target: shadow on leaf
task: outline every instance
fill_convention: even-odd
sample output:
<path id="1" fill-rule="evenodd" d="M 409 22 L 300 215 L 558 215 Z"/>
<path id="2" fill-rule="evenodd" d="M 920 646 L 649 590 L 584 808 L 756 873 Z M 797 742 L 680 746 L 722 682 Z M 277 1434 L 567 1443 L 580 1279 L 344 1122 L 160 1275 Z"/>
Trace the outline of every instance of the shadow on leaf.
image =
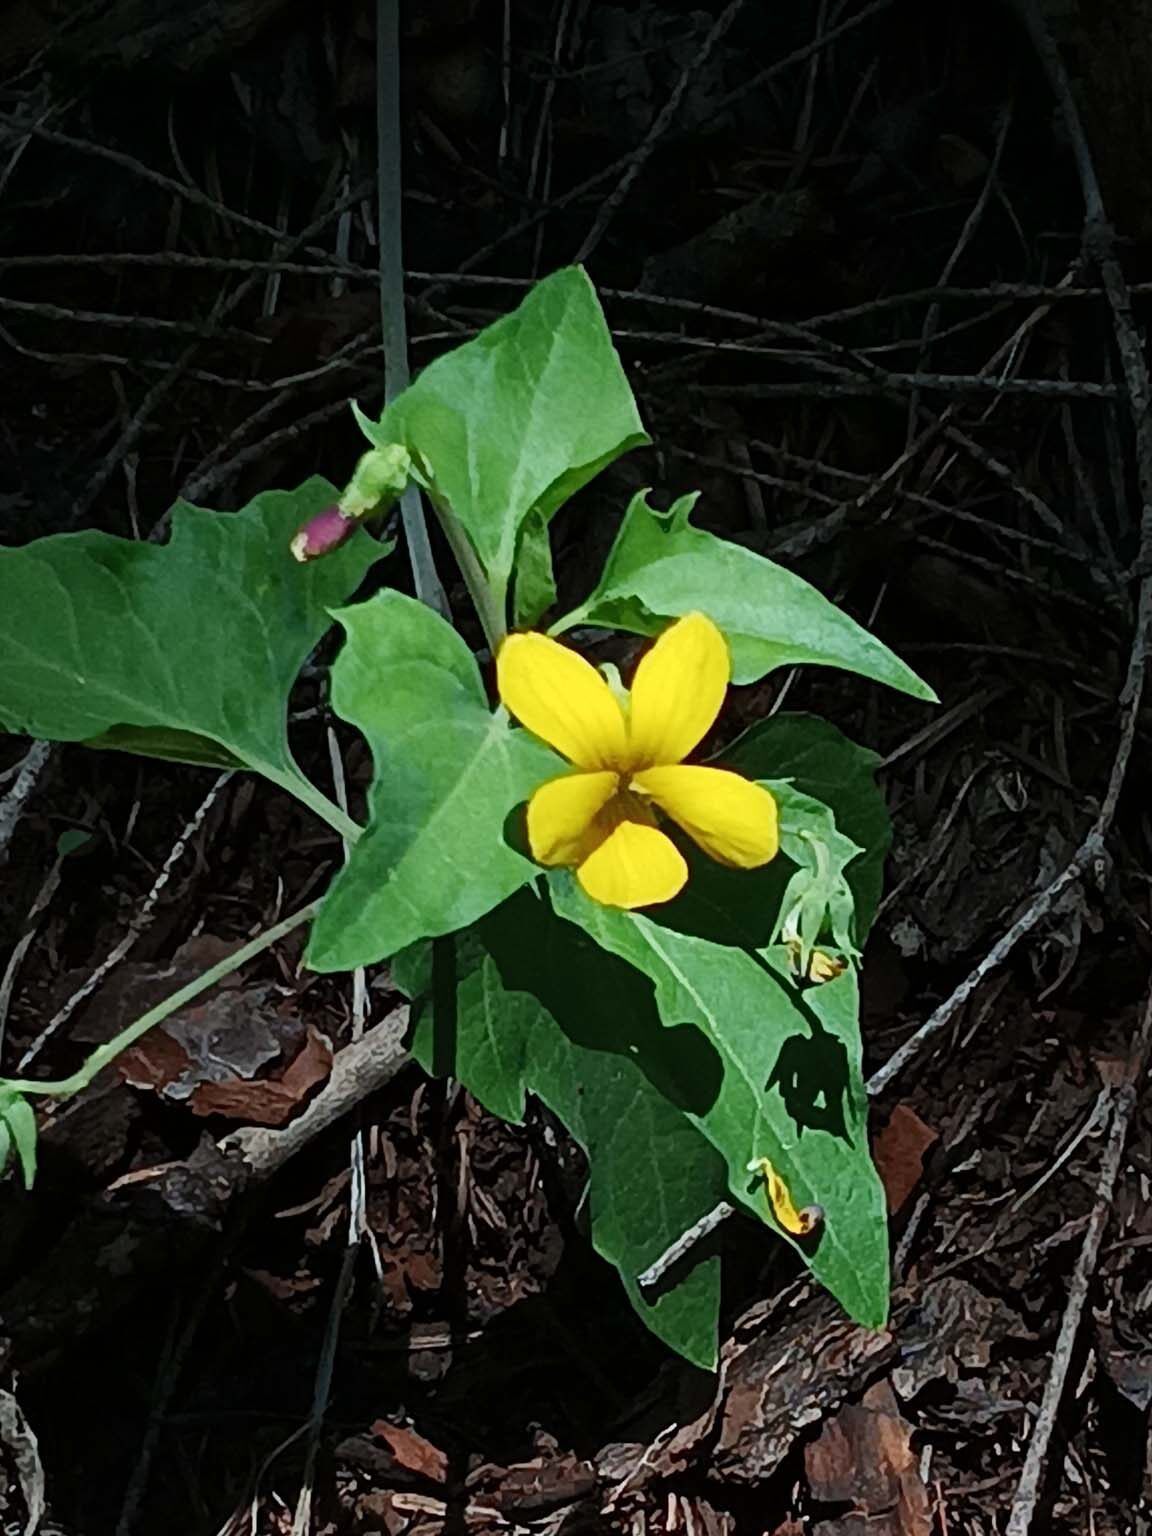
<path id="1" fill-rule="evenodd" d="M 715 943 L 755 951 L 771 945 L 787 885 L 797 866 L 782 853 L 766 866 L 751 870 L 729 869 L 704 856 L 691 842 L 677 834 L 675 838 L 689 865 L 689 879 L 683 891 L 672 901 L 645 913 L 662 926 Z"/>
<path id="2" fill-rule="evenodd" d="M 765 1087 L 766 1091 L 778 1090 L 786 1110 L 802 1135 L 805 1130 L 821 1130 L 850 1143 L 844 1104 L 849 1084 L 849 1066 L 845 1046 L 813 1020 L 812 1033 L 807 1036 L 798 1033 L 788 1037 L 783 1043 Z"/>
<path id="3" fill-rule="evenodd" d="M 702 1116 L 712 1107 L 720 1091 L 724 1069 L 719 1053 L 698 1027 L 688 1023 L 666 1026 L 659 1018 L 652 981 L 625 961 L 610 954 L 576 926 L 558 917 L 544 900 L 530 890 L 520 891 L 478 924 L 479 936 L 495 963 L 505 988 L 530 994 L 544 1006 L 567 1036 L 578 1046 L 630 1057 L 662 1094 L 684 1112 Z"/>

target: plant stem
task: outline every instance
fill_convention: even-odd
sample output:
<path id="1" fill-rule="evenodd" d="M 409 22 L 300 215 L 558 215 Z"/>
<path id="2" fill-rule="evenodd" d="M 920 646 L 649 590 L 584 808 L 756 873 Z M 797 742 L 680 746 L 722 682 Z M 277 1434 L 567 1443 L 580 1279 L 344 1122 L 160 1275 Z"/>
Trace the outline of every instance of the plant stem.
<path id="1" fill-rule="evenodd" d="M 285 790 L 310 809 L 349 843 L 355 843 L 364 831 L 347 813 L 327 797 L 301 774 L 279 770 L 271 766 L 261 766 L 260 771 L 263 776 Z"/>
<path id="2" fill-rule="evenodd" d="M 54 1081 L 38 1081 L 0 1078 L 0 1089 L 11 1088 L 26 1094 L 66 1096 L 81 1090 L 117 1055 L 174 1012 L 276 942 L 279 938 L 315 915 L 321 905 L 318 899 L 268 930 L 151 1009 L 109 1042 L 95 1051 L 71 1077 Z M 363 831 L 342 808 L 331 801 L 302 775 L 267 764 L 258 769 L 262 776 L 286 790 L 328 824 L 349 844 L 356 843 Z"/>
<path id="3" fill-rule="evenodd" d="M 156 1005 L 108 1042 L 94 1051 L 71 1077 L 53 1081 L 0 1079 L 0 1088 L 15 1090 L 26 1095 L 68 1096 L 86 1088 L 112 1060 L 156 1025 L 192 1001 L 315 915 L 321 904 L 317 899 L 265 931 Z"/>
<path id="4" fill-rule="evenodd" d="M 584 623 L 587 604 L 572 611 L 558 619 L 548 628 L 547 634 L 554 638 Z"/>

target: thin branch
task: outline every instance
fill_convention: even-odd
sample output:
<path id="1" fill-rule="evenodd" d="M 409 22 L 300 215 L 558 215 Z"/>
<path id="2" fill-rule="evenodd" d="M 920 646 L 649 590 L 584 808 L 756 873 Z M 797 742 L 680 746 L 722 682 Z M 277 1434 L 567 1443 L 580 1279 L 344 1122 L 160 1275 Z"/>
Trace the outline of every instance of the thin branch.
<path id="1" fill-rule="evenodd" d="M 81 521 L 94 503 L 122 460 L 140 438 L 152 413 L 175 386 L 204 343 L 198 339 L 189 345 L 173 362 L 170 368 L 147 393 L 100 465 L 93 471 L 74 509 L 76 520 Z M 306 246 L 308 241 L 347 205 L 351 205 L 363 197 L 361 187 L 356 198 L 349 194 L 321 214 L 298 235 L 286 239 L 278 230 L 273 232 L 284 252 L 291 252 Z M 244 299 L 260 282 L 261 273 L 253 273 L 240 284 L 229 297 L 217 299 L 207 323 L 210 328 L 217 326 L 242 303 Z M 162 518 L 160 528 L 166 524 Z"/>
<path id="2" fill-rule="evenodd" d="M 196 502 L 212 492 L 246 464 L 266 457 L 270 448 L 303 436 L 311 429 L 347 412 L 347 401 L 342 398 L 329 402 L 304 416 L 296 418 L 226 459 L 221 458 L 222 451 L 243 436 L 259 420 L 272 416 L 283 403 L 283 398 L 279 396 L 245 419 L 236 430 L 205 458 L 182 488 L 181 497 Z"/>
<path id="3" fill-rule="evenodd" d="M 918 372 L 886 372 L 883 377 L 832 381 L 805 379 L 782 382 L 683 386 L 691 393 L 708 398 L 750 398 L 754 399 L 814 397 L 825 398 L 887 396 L 897 392 L 935 391 L 958 396 L 988 395 L 992 396 L 1029 395 L 1052 399 L 1117 399 L 1120 393 L 1115 386 L 1087 380 L 1040 379 Z M 815 367 L 817 358 L 804 360 Z"/>
<path id="4" fill-rule="evenodd" d="M 204 208 L 226 222 L 280 242 L 283 238 L 283 231 L 231 208 L 201 190 L 156 170 L 129 154 L 91 140 L 87 140 L 37 124 L 30 126 L 0 126 L 0 140 L 30 137 L 107 161 L 187 202 Z M 369 191 L 367 185 L 359 185 L 351 194 L 350 205 L 362 201 Z M 324 256 L 321 248 L 312 248 L 315 255 Z"/>
<path id="5" fill-rule="evenodd" d="M 1149 376 L 1140 339 L 1132 314 L 1129 288 L 1113 252 L 1113 233 L 1104 215 L 1099 186 L 1072 91 L 1060 55 L 1033 0 L 1014 0 L 1033 40 L 1062 112 L 1080 175 L 1086 215 L 1085 240 L 1099 266 L 1110 305 L 1127 391 L 1136 447 L 1137 471 L 1143 508 L 1136 570 L 1141 578 L 1128 664 L 1118 700 L 1121 718 L 1118 741 L 1104 797 L 1093 825 L 1067 865 L 1031 903 L 964 981 L 868 1082 L 869 1094 L 879 1093 L 936 1038 L 992 970 L 1003 962 L 1019 942 L 1053 911 L 1062 894 L 1090 874 L 1101 884 L 1108 870 L 1107 843 L 1131 761 L 1145 684 L 1152 633 L 1152 422 L 1149 418 Z"/>
<path id="6" fill-rule="evenodd" d="M 169 880 L 173 870 L 182 857 L 227 783 L 233 776 L 233 770 L 227 770 L 219 775 L 196 810 L 178 835 L 149 891 L 135 911 L 126 932 L 104 959 L 56 1012 L 19 1059 L 18 1070 L 25 1071 L 85 999 L 91 996 L 112 970 L 123 961 L 151 922 L 159 899 Z"/>
<path id="7" fill-rule="evenodd" d="M 627 172 L 635 154 L 630 151 L 559 196 L 542 206 L 494 239 L 476 250 L 459 265 L 455 273 L 438 275 L 419 296 L 426 301 L 442 287 L 459 281 L 497 251 L 514 242 L 543 221 L 598 189 L 613 177 Z M 713 118 L 750 92 L 760 88 L 796 64 L 803 63 L 838 37 L 851 31 L 894 4 L 896 0 L 874 0 L 873 4 L 816 38 L 779 59 L 715 104 L 712 114 Z"/>
<path id="8" fill-rule="evenodd" d="M 267 1178 L 316 1137 L 387 1082 L 411 1060 L 403 1045 L 409 1018 L 408 1004 L 401 1005 L 335 1056 L 329 1081 L 303 1111 L 282 1128 L 249 1127 L 232 1132 L 220 1143 L 222 1152 L 239 1156 L 255 1178 Z"/>
<path id="9" fill-rule="evenodd" d="M 19 819 L 29 799 L 47 768 L 56 749 L 54 744 L 35 740 L 31 745 L 20 764 L 15 783 L 0 802 L 0 866 L 6 860 L 8 847 Z"/>
<path id="10" fill-rule="evenodd" d="M 62 252 L 0 256 L 0 271 L 62 267 L 92 267 L 113 270 L 124 267 L 247 273 L 254 272 L 329 278 L 337 276 L 378 284 L 379 270 L 335 257 L 307 262 L 267 257 L 223 257 L 180 252 L 105 252 L 89 253 Z M 804 318 L 803 325 L 813 330 L 918 305 L 942 301 L 975 303 L 1094 300 L 1105 296 L 1105 288 L 1085 283 L 1072 286 L 1022 282 L 994 282 L 981 286 L 933 285 L 903 291 Z M 602 298 L 679 311 L 759 327 L 772 326 L 772 318 L 685 298 L 641 290 L 604 287 L 598 290 Z M 445 288 L 530 288 L 534 278 L 467 272 L 427 271 L 413 268 L 405 270 L 405 282 Z M 1133 297 L 1152 296 L 1152 281 L 1130 284 Z"/>
<path id="11" fill-rule="evenodd" d="M 242 328 L 212 326 L 210 322 L 173 320 L 159 317 L 75 309 L 47 302 L 23 300 L 0 295 L 0 309 L 15 311 L 57 321 L 125 328 L 147 329 L 216 341 L 239 341 L 256 346 L 270 346 L 270 337 Z"/>
<path id="12" fill-rule="evenodd" d="M 377 230 L 382 341 L 384 348 L 385 406 L 389 404 L 408 387 L 409 377 L 402 249 L 402 198 L 399 51 L 399 0 L 377 0 L 377 141 L 378 145 Z M 449 616 L 448 602 L 435 565 L 418 487 L 410 482 L 401 497 L 400 508 L 417 597 L 442 615 Z"/>
<path id="13" fill-rule="evenodd" d="M 609 225 L 661 140 L 674 122 L 693 78 L 701 71 L 744 7 L 746 0 L 730 0 L 729 4 L 715 21 L 695 54 L 684 68 L 664 105 L 654 118 L 643 140 L 629 157 L 627 166 L 613 191 L 605 198 L 592 225 L 574 257 L 576 263 L 584 263 L 599 244 Z"/>
<path id="14" fill-rule="evenodd" d="M 1152 1035 L 1152 989 L 1146 999 L 1141 1026 L 1131 1048 L 1121 1087 L 1102 1090 L 1113 1102 L 1111 1130 L 1100 1168 L 1095 1199 L 1071 1282 L 1051 1365 L 1006 1529 L 1008 1536 L 1028 1536 L 1046 1467 L 1049 1446 L 1066 1386 L 1069 1369 L 1108 1220 L 1111 1214 L 1116 1183 L 1137 1098 L 1137 1086 L 1145 1072 Z"/>

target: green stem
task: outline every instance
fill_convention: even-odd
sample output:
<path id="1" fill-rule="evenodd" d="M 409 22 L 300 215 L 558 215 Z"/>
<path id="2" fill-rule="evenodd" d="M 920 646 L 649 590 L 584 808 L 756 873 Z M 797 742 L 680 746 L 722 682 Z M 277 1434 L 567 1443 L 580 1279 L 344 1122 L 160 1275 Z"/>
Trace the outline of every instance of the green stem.
<path id="1" fill-rule="evenodd" d="M 573 610 L 555 621 L 547 630 L 547 634 L 554 638 L 576 627 L 584 622 L 587 609 L 586 605 Z"/>
<path id="2" fill-rule="evenodd" d="M 493 657 L 507 633 L 506 610 L 507 591 L 506 582 L 496 587 L 487 577 L 466 531 L 446 501 L 430 489 L 429 497 L 473 603 Z"/>
<path id="3" fill-rule="evenodd" d="M 318 899 L 263 933 L 148 1011 L 109 1042 L 92 1053 L 70 1078 L 53 1081 L 40 1081 L 0 1078 L 0 1089 L 13 1089 L 25 1094 L 68 1096 L 88 1086 L 110 1061 L 163 1020 L 272 945 L 281 937 L 315 915 L 321 905 Z M 262 776 L 284 789 L 314 812 L 349 843 L 355 843 L 364 831 L 347 814 L 300 774 L 263 764 L 259 769 Z"/>
<path id="4" fill-rule="evenodd" d="M 117 1056 L 158 1024 L 279 941 L 283 937 L 315 916 L 321 902 L 317 900 L 300 909 L 265 931 L 160 1002 L 108 1042 L 94 1051 L 71 1077 L 54 1081 L 0 1079 L 0 1089 L 11 1089 L 26 1095 L 68 1096 L 84 1089 Z"/>
<path id="5" fill-rule="evenodd" d="M 271 766 L 263 766 L 259 770 L 263 776 L 285 790 L 310 809 L 348 842 L 355 843 L 364 831 L 349 815 L 300 774 L 277 769 Z"/>

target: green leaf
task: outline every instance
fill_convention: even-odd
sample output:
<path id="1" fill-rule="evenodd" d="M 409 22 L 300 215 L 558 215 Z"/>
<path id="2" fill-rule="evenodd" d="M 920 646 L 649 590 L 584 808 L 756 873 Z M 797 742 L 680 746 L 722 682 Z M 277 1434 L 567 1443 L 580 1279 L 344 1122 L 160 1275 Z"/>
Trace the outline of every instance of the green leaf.
<path id="1" fill-rule="evenodd" d="M 0 1088 L 0 1175 L 2 1175 L 13 1152 L 18 1157 L 26 1189 L 31 1189 L 35 1177 L 37 1128 L 34 1111 L 28 1101 L 12 1089 Z"/>
<path id="2" fill-rule="evenodd" d="M 433 498 L 446 503 L 468 533 L 490 581 L 500 594 L 506 590 L 522 523 L 535 511 L 545 525 L 557 508 L 615 458 L 647 439 L 594 289 L 581 268 L 560 269 L 534 287 L 514 312 L 489 326 L 473 340 L 436 360 L 387 408 L 377 425 L 361 421 L 375 445 L 405 444 L 428 481 Z"/>
<path id="3" fill-rule="evenodd" d="M 297 527 L 336 498 L 333 486 L 315 477 L 293 492 L 267 492 L 233 515 L 177 504 L 169 544 L 159 545 L 92 532 L 49 536 L 0 553 L 0 727 L 50 740 L 81 741 L 186 761 L 252 768 L 283 784 L 300 779 L 286 740 L 286 699 L 302 664 L 331 623 L 328 606 L 347 600 L 384 549 L 362 532 L 328 558 L 305 566 L 293 559 L 288 544 Z"/>
<path id="4" fill-rule="evenodd" d="M 540 511 L 533 511 L 523 525 L 516 561 L 514 592 L 514 627 L 522 629 L 533 628 L 557 599 L 548 524 Z"/>
<path id="5" fill-rule="evenodd" d="M 862 945 L 878 906 L 891 831 L 885 800 L 874 779 L 879 756 L 849 740 L 831 723 L 811 714 L 781 713 L 754 725 L 717 756 L 717 761 L 754 779 L 788 779 L 795 789 L 827 806 L 834 816 L 836 829 L 863 850 L 846 868 L 846 880 L 855 897 L 856 941 Z"/>
<path id="6" fill-rule="evenodd" d="M 748 549 L 690 525 L 689 518 L 698 496 L 683 496 L 664 514 L 648 506 L 646 491 L 632 498 L 597 587 L 585 604 L 562 621 L 565 630 L 579 623 L 626 629 L 643 635 L 657 635 L 671 618 L 696 610 L 705 611 L 727 635 L 732 652 L 734 682 L 748 683 L 783 665 L 807 664 L 841 667 L 931 702 L 937 695 L 905 663 L 798 575 Z"/>
<path id="7" fill-rule="evenodd" d="M 725 1164 L 683 1110 L 721 1070 L 715 1054 L 694 1030 L 665 1031 L 655 1011 L 651 984 L 631 967 L 609 955 L 578 928 L 557 918 L 537 893 L 523 890 L 478 924 L 479 942 L 461 943 L 454 1019 L 436 987 L 416 1029 L 412 1050 L 426 1069 L 456 1075 L 489 1110 L 517 1124 L 523 1120 L 526 1094 L 533 1094 L 557 1116 L 588 1155 L 589 1169 L 588 1215 L 592 1242 L 599 1253 L 616 1266 L 638 1314 L 659 1337 L 695 1363 L 710 1370 L 716 1363 L 720 1261 L 700 1255 L 655 1298 L 642 1293 L 635 1278 L 725 1196 Z M 427 950 L 393 969 L 406 992 L 429 989 Z M 446 1057 L 438 1037 L 445 1036 L 452 1049 Z"/>
<path id="8" fill-rule="evenodd" d="M 383 960 L 416 940 L 448 933 L 471 923 L 539 873 L 538 867 L 508 842 L 506 821 L 538 784 L 564 770 L 563 762 L 526 732 L 511 729 L 505 712 L 490 712 L 476 662 L 458 633 L 430 608 L 396 592 L 387 590 L 368 602 L 337 614 L 348 638 L 332 669 L 332 704 L 338 715 L 360 728 L 373 752 L 374 776 L 369 799 L 371 822 L 334 880 L 314 925 L 305 963 L 318 972 L 349 969 Z"/>
<path id="9" fill-rule="evenodd" d="M 12 1147 L 18 1157 L 26 1190 L 31 1190 L 35 1177 L 36 1167 L 37 1126 L 34 1112 L 28 1101 L 20 1096 L 13 1096 L 0 1113 Z"/>
<path id="10" fill-rule="evenodd" d="M 711 864 L 712 880 L 695 868 L 683 895 L 659 910 L 660 918 L 603 907 L 586 898 L 568 872 L 550 877 L 556 910 L 583 928 L 602 946 L 652 979 L 658 1011 L 668 1031 L 694 1028 L 715 1051 L 723 1068 L 718 1088 L 691 1117 L 725 1159 L 732 1197 L 765 1219 L 767 1210 L 761 1183 L 746 1172 L 749 1161 L 766 1156 L 785 1181 L 797 1207 L 819 1203 L 826 1215 L 814 1239 L 792 1241 L 817 1277 L 854 1319 L 868 1326 L 882 1326 L 887 1314 L 889 1271 L 884 1194 L 870 1156 L 867 1137 L 867 1100 L 861 1073 L 856 976 L 851 966 L 832 982 L 798 989 L 790 974 L 787 950 L 757 942 L 770 928 L 775 912 L 763 913 L 754 872 L 731 871 Z"/>
<path id="11" fill-rule="evenodd" d="M 213 768 L 240 770 L 246 766 L 241 758 L 210 739 L 191 732 L 158 727 L 121 725 L 113 727 L 86 741 L 85 745 L 103 750 L 110 750 L 151 757 L 159 760 Z"/>
<path id="12" fill-rule="evenodd" d="M 772 942 L 799 942 L 798 973 L 807 977 L 812 950 L 824 935 L 851 961 L 859 958 L 854 917 L 854 897 L 844 871 L 863 850 L 837 830 L 831 809 L 784 781 L 760 780 L 776 799 L 780 820 L 780 853 L 796 867 L 781 899 L 777 923 L 772 934 Z"/>

